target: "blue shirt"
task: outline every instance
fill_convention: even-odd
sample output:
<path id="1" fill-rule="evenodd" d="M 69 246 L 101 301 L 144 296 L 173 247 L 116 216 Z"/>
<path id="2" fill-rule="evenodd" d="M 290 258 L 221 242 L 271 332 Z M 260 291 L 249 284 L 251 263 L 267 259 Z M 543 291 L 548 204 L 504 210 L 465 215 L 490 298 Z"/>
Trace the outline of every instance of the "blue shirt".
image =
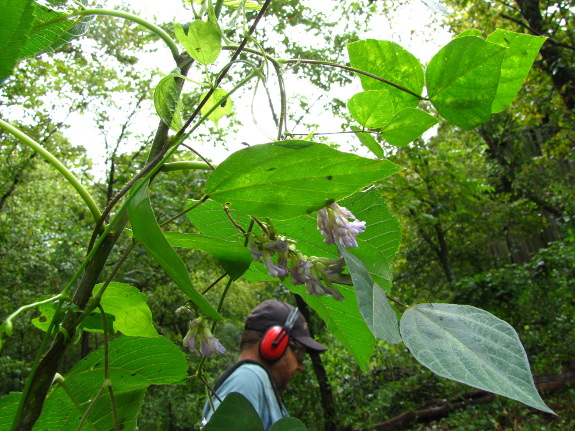
<path id="1" fill-rule="evenodd" d="M 219 397 L 223 400 L 228 393 L 235 392 L 240 393 L 249 400 L 262 420 L 264 427 L 266 431 L 277 421 L 283 417 L 289 416 L 287 411 L 276 395 L 269 376 L 267 372 L 262 366 L 250 363 L 246 363 L 239 366 L 221 385 L 216 391 Z M 213 413 L 209 401 L 207 401 L 204 407 L 202 416 L 205 423 L 210 418 Z M 216 410 L 220 403 L 215 397 L 212 398 Z"/>

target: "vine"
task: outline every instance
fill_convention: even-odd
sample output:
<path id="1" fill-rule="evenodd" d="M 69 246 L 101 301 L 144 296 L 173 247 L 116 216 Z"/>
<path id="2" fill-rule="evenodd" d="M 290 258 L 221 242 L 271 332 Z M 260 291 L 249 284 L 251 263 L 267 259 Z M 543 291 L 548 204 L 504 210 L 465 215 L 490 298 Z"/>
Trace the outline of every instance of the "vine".
<path id="1" fill-rule="evenodd" d="M 375 133 L 391 145 L 406 146 L 442 120 L 466 129 L 474 128 L 510 105 L 545 39 L 498 30 L 485 38 L 475 33 L 461 35 L 442 48 L 425 70 L 415 56 L 395 43 L 371 39 L 348 44 L 349 65 L 310 59 L 277 59 L 269 56 L 254 36 L 271 3 L 264 1 L 239 45 L 231 47 L 218 19 L 231 2 L 206 0 L 187 30 L 177 24 L 173 31 L 187 52 L 180 54 L 178 43 L 161 28 L 137 16 L 119 11 L 86 8 L 63 1 L 50 3 L 72 7 L 72 13 L 51 10 L 44 21 L 33 11 L 46 7 L 32 0 L 18 0 L 10 18 L 23 24 L 23 51 L 28 41 L 40 47 L 35 54 L 56 49 L 62 42 L 62 29 L 67 29 L 65 41 L 75 37 L 76 18 L 103 15 L 129 20 L 149 29 L 167 44 L 177 68 L 158 83 L 153 100 L 161 120 L 144 167 L 100 210 L 83 186 L 59 160 L 10 123 L 0 119 L 0 127 L 42 155 L 78 192 L 96 221 L 85 259 L 60 294 L 16 309 L 1 325 L 1 341 L 12 333 L 14 317 L 27 309 L 44 306 L 52 316 L 22 393 L 12 394 L 0 404 L 0 417 L 11 417 L 12 429 L 31 429 L 71 405 L 83 415 L 61 419 L 61 426 L 81 429 L 85 423 L 94 429 L 121 429 L 139 413 L 130 409 L 131 402 L 142 398 L 149 384 L 173 384 L 186 378 L 187 362 L 179 348 L 156 333 L 147 305 L 140 308 L 145 316 L 136 329 L 125 326 L 120 318 L 143 301 L 137 288 L 115 281 L 117 273 L 137 244 L 143 246 L 185 294 L 188 302 L 177 310 L 189 316 L 188 331 L 182 343 L 200 358 L 193 375 L 214 392 L 203 370 L 207 356 L 226 351 L 214 334 L 228 293 L 237 279 L 279 281 L 313 308 L 364 370 L 377 338 L 392 344 L 403 342 L 417 360 L 437 374 L 515 399 L 542 411 L 551 412 L 535 389 L 526 355 L 513 328 L 485 311 L 464 305 L 432 303 L 409 305 L 392 296 L 391 265 L 401 239 L 399 224 L 373 184 L 402 170 L 383 157 L 383 150 L 371 135 Z M 337 133 L 354 133 L 377 157 L 372 159 L 346 153 L 309 140 L 282 139 L 296 135 L 286 131 L 287 99 L 281 68 L 294 63 L 340 69 L 358 76 L 363 90 L 350 98 L 347 109 L 361 128 Z M 281 112 L 277 121 L 278 141 L 239 150 L 216 167 L 200 154 L 201 161 L 172 161 L 177 151 L 208 119 L 215 122 L 228 113 L 231 97 L 255 78 L 265 84 L 266 72 L 273 68 L 279 83 Z M 202 197 L 159 225 L 148 196 L 156 175 L 181 170 L 210 170 Z M 57 374 L 62 356 L 93 312 L 100 315 L 104 346 L 76 365 L 65 378 Z M 209 70 L 223 51 L 234 51 L 223 67 L 206 81 L 213 83 L 183 123 L 180 103 L 189 69 L 199 63 Z M 193 284 L 187 269 L 174 247 L 194 248 L 214 255 L 224 273 L 201 293 Z M 121 234 L 128 233 L 133 240 L 105 278 L 103 270 Z M 200 234 L 169 232 L 161 229 L 186 214 Z M 227 275 L 228 279 L 215 309 L 204 294 Z M 222 403 L 223 411 L 246 401 L 231 396 Z M 91 384 L 103 359 L 103 378 L 98 386 Z M 229 92 L 219 87 L 227 76 L 235 83 Z M 243 54 L 258 55 L 260 66 L 239 57 Z M 123 373 L 130 373 L 136 382 L 126 390 Z M 244 16 L 249 2 L 243 0 L 237 5 Z M 112 418 L 104 417 L 102 405 L 111 407 Z M 25 57 L 16 52 L 10 60 L 15 64 Z M 420 101 L 426 101 L 434 108 L 419 109 Z M 112 340 L 110 330 L 125 334 Z"/>

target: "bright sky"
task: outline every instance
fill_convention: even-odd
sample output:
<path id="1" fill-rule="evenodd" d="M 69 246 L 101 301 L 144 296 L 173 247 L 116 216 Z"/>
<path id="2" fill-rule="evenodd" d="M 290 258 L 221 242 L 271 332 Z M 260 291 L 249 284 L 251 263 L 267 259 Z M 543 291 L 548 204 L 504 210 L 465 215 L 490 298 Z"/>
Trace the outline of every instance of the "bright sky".
<path id="1" fill-rule="evenodd" d="M 380 21 L 376 20 L 377 26 L 359 37 L 394 41 L 410 51 L 425 64 L 444 45 L 451 39 L 451 35 L 432 22 L 434 18 L 442 18 L 439 14 L 429 9 L 419 0 L 412 0 L 399 8 L 397 19 L 388 20 L 382 16 Z M 248 142 L 252 145 L 271 141 L 276 132 L 264 94 L 260 94 L 260 99 L 255 102 L 259 112 L 266 111 L 268 115 L 258 115 L 258 125 L 254 124 L 249 105 L 253 99 L 235 101 L 237 114 L 244 126 L 226 141 L 227 150 L 220 145 L 215 147 L 213 143 L 202 143 L 194 142 L 194 148 L 218 164 L 232 152 L 244 148 L 241 143 Z M 182 0 L 123 0 L 128 4 L 136 10 L 140 10 L 139 15 L 155 23 L 168 22 L 185 22 L 194 19 L 182 6 Z M 70 118 L 71 127 L 65 134 L 75 143 L 83 143 L 96 164 L 103 163 L 106 151 L 102 143 L 102 137 L 92 125 L 89 118 L 76 115 Z M 321 109 L 322 103 L 317 103 L 318 109 L 310 111 L 314 117 L 312 121 L 322 125 L 317 131 L 339 132 L 341 121 Z M 163 49 L 149 59 L 141 58 L 138 64 L 169 64 L 168 70 L 161 72 L 168 73 L 173 63 L 168 49 Z M 309 95 L 310 100 L 317 98 L 313 93 L 319 91 L 311 86 L 306 89 L 304 83 L 286 81 L 287 93 L 294 92 Z M 157 123 L 157 117 L 148 109 L 143 109 L 133 121 L 145 128 Z M 346 100 L 361 89 L 358 78 L 354 84 L 344 88 L 335 89 L 337 98 Z M 332 1 L 309 1 L 304 1 L 311 9 L 329 13 L 333 8 Z M 329 140 L 341 145 L 344 151 L 349 146 L 349 136 L 336 136 Z M 114 8 L 121 4 L 122 0 L 107 0 L 102 7 Z M 302 129 L 293 132 L 309 133 L 309 130 Z M 109 139 L 113 141 L 113 136 L 116 131 L 111 130 Z M 372 157 L 366 152 L 359 155 Z M 226 122 L 222 120 L 221 125 L 225 126 Z"/>

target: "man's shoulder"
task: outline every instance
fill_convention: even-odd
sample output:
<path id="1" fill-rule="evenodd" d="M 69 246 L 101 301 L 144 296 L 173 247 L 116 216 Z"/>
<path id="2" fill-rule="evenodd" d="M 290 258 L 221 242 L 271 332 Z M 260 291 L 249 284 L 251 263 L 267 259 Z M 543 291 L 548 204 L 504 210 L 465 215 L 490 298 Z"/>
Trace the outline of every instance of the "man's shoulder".
<path id="1" fill-rule="evenodd" d="M 259 380 L 269 381 L 269 376 L 267 371 L 260 365 L 252 363 L 245 363 L 240 365 L 230 374 L 229 378 L 239 378 L 252 379 L 256 378 Z"/>

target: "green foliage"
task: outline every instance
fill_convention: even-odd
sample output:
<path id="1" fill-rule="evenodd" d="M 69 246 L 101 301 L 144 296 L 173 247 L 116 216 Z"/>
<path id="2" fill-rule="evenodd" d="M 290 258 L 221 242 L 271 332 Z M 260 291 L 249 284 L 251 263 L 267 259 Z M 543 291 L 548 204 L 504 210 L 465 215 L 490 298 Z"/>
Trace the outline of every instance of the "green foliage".
<path id="1" fill-rule="evenodd" d="M 350 154 L 340 152 L 322 144 L 295 140 L 254 146 L 234 153 L 221 164 L 210 177 L 206 185 L 206 194 L 211 198 L 222 203 L 228 203 L 233 207 L 255 216 L 266 217 L 282 220 L 313 212 L 327 205 L 345 197 L 377 180 L 393 174 L 400 169 L 389 161 L 375 161 Z"/>
<path id="2" fill-rule="evenodd" d="M 339 243 L 338 248 L 345 261 L 351 275 L 357 298 L 359 308 L 365 321 L 369 327 L 371 331 L 376 337 L 384 340 L 391 344 L 400 343 L 401 339 L 399 332 L 398 320 L 394 310 L 390 306 L 384 291 L 381 287 L 374 283 L 362 262 L 349 252 Z"/>
<path id="3" fill-rule="evenodd" d="M 202 295 L 198 293 L 191 281 L 187 270 L 183 262 L 170 245 L 157 223 L 150 204 L 146 182 L 143 180 L 139 182 L 140 188 L 135 191 L 129 204 L 127 212 L 132 226 L 134 237 L 144 245 L 148 251 L 157 261 L 166 272 L 189 297 L 200 310 L 208 316 L 215 319 L 222 319 L 219 314 Z"/>
<path id="4" fill-rule="evenodd" d="M 218 57 L 221 51 L 221 38 L 219 30 L 216 25 L 209 22 L 195 21 L 189 25 L 186 35 L 181 25 L 177 24 L 174 27 L 176 36 L 191 57 L 203 65 L 207 65 L 213 63 Z"/>
<path id="5" fill-rule="evenodd" d="M 208 117 L 218 128 L 218 123 L 221 118 L 232 113 L 233 103 L 231 99 L 226 97 L 228 93 L 222 89 L 216 89 L 203 106 L 201 111 L 202 115 L 208 115 Z M 202 95 L 202 100 L 207 96 L 207 92 Z"/>
<path id="6" fill-rule="evenodd" d="M 539 395 L 533 381 L 527 357 L 515 330 L 508 324 L 489 313 L 474 307 L 449 304 L 419 304 L 405 311 L 401 320 L 401 334 L 403 340 L 419 362 L 431 369 L 434 373 L 475 387 L 504 395 L 546 412 L 553 413 L 545 404 Z"/>
<path id="7" fill-rule="evenodd" d="M 180 77 L 180 70 L 177 68 L 161 80 L 156 87 L 154 93 L 154 103 L 156 112 L 163 122 L 173 130 L 177 131 L 181 129 L 182 125 L 181 108 L 181 101 L 179 97 L 179 92 L 178 85 L 176 78 Z"/>
<path id="8" fill-rule="evenodd" d="M 0 83 L 6 79 L 11 74 L 12 70 L 20 58 L 20 52 L 28 39 L 33 20 L 33 15 L 34 3 L 27 0 L 18 0 L 14 1 L 8 0 L 3 0 L 0 4 L 5 14 L 4 19 L 5 24 L 0 32 L 0 49 L 2 53 L 2 57 L 0 57 Z"/>
<path id="9" fill-rule="evenodd" d="M 395 197 L 394 207 L 403 206 L 416 221 L 404 237 L 411 241 L 419 233 L 441 264 L 448 285 L 456 280 L 448 234 L 462 219 L 475 217 L 488 200 L 481 180 L 474 181 L 447 155 L 435 164 L 448 172 L 448 179 L 438 179 L 425 153 L 408 154 L 420 144 L 407 146 L 440 121 L 418 105 L 426 99 L 451 124 L 468 129 L 484 124 L 513 101 L 544 39 L 498 30 L 484 40 L 474 32 L 454 39 L 433 58 L 425 71 L 415 56 L 395 43 L 370 39 L 357 42 L 352 34 L 337 40 L 341 52 L 346 45 L 352 67 L 297 55 L 295 59 L 281 60 L 259 40 L 248 50 L 241 44 L 230 61 L 246 68 L 247 74 L 232 75 L 228 66 L 218 71 L 223 39 L 229 41 L 240 34 L 246 44 L 254 41 L 253 26 L 248 34 L 235 20 L 249 18 L 244 9 L 258 9 L 252 2 L 205 2 L 188 28 L 176 23 L 173 32 L 188 54 L 178 55 L 176 43 L 162 28 L 124 12 L 70 8 L 71 14 L 32 2 L 16 1 L 7 6 L 7 24 L 0 33 L 0 79 L 4 79 L 22 57 L 65 47 L 70 40 L 83 32 L 90 14 L 116 16 L 142 24 L 167 44 L 176 62 L 171 73 L 159 81 L 153 96 L 154 108 L 164 124 L 178 133 L 174 139 L 163 125 L 157 131 L 146 161 L 136 152 L 120 175 L 125 185 L 114 198 L 119 143 L 125 138 L 128 120 L 110 157 L 110 168 L 102 212 L 89 206 L 97 223 L 79 235 L 88 248 L 73 255 L 57 303 L 33 302 L 7 315 L 0 336 L 18 336 L 20 320 L 28 308 L 37 308 L 42 314 L 34 323 L 42 329 L 55 328 L 44 335 L 22 395 L 12 394 L 0 400 L 0 425 L 31 428 L 39 415 L 37 426 L 44 429 L 113 428 L 134 429 L 148 386 L 182 383 L 189 367 L 178 345 L 190 325 L 187 318 L 174 317 L 173 311 L 182 305 L 180 296 L 173 294 L 172 281 L 187 296 L 196 318 L 219 320 L 227 313 L 240 320 L 260 297 L 250 291 L 245 280 L 274 280 L 282 285 L 261 290 L 284 298 L 286 289 L 302 297 L 325 323 L 328 332 L 347 349 L 363 372 L 368 372 L 379 338 L 398 345 L 403 340 L 413 356 L 436 374 L 499 393 L 550 413 L 534 387 L 526 356 L 513 328 L 489 313 L 473 307 L 441 304 L 404 306 L 395 296 L 411 300 L 418 295 L 417 289 L 392 289 L 393 263 L 403 234 L 376 185 L 389 184 L 394 173 L 408 184 Z M 284 138 L 287 116 L 282 66 L 301 63 L 323 65 L 334 69 L 312 82 L 321 87 L 324 79 L 348 80 L 335 70 L 346 70 L 359 76 L 363 90 L 347 102 L 351 116 L 367 130 L 357 136 L 379 159 L 386 155 L 370 132 L 398 147 L 395 159 L 414 161 L 416 176 L 388 160 L 374 160 L 346 153 L 317 142 L 286 140 L 248 147 L 229 156 L 207 178 L 198 176 L 193 187 L 176 180 L 165 187 L 157 200 L 150 200 L 148 187 L 158 183 L 158 175 L 176 178 L 177 169 L 211 169 L 211 164 L 174 163 L 159 174 L 160 168 L 184 146 L 182 124 L 194 124 L 189 136 L 209 118 L 218 127 L 219 120 L 233 111 L 229 93 L 217 86 L 229 80 L 235 83 L 233 92 L 272 68 L 278 74 L 281 107 L 278 135 Z M 229 395 L 205 429 L 259 429 L 259 418 L 244 398 Z M 352 250 L 322 239 L 315 216 L 335 201 L 352 212 L 322 229 L 351 235 L 348 218 L 356 217 L 367 225 Z M 78 362 L 50 391 L 48 386 L 61 364 L 47 364 L 48 358 L 59 358 L 73 350 L 67 341 L 91 336 L 105 345 Z M 201 110 L 184 104 L 203 96 L 184 94 L 184 76 L 195 61 L 201 66 L 196 71 L 215 88 Z M 324 271 L 314 282 L 338 285 L 342 302 L 309 287 L 318 271 L 312 258 L 346 264 L 332 281 Z M 111 81 L 121 90 L 140 88 L 134 112 L 148 95 L 148 81 L 131 84 L 129 66 L 124 77 L 111 73 L 99 83 L 103 95 L 109 98 Z M 159 220 L 181 212 L 183 197 L 191 199 L 186 208 L 193 227 L 180 222 L 167 233 Z M 9 199 L 33 156 L 24 155 L 1 200 Z M 43 146 L 2 120 L 2 128 L 36 151 L 43 152 Z M 293 418 L 275 423 L 273 430 L 304 430 L 306 426 Z M 202 357 L 194 376 L 206 382 L 210 366 Z M 285 12 L 302 17 L 306 10 L 297 2 L 290 2 Z M 450 194 L 462 188 L 468 196 L 450 207 Z M 221 339 L 238 333 L 240 327 L 221 325 Z M 242 9 L 223 21 L 221 4 Z M 136 55 L 113 54 L 122 65 L 137 61 Z M 56 155 L 45 159 L 50 165 L 66 173 Z M 297 275 L 294 267 L 305 262 L 311 266 L 307 273 Z M 220 265 L 230 278 L 224 288 L 218 277 Z M 66 180 L 79 190 L 80 180 L 65 174 Z M 129 221 L 133 244 L 123 234 Z M 106 114 L 101 114 L 99 130 L 105 130 Z M 390 405 L 390 392 L 377 395 Z M 273 278 L 273 266 L 286 271 Z M 310 20 L 309 26 L 319 31 L 323 27 Z M 263 64 L 256 70 L 250 56 Z M 199 283 L 210 284 L 201 294 Z M 149 255 L 134 246 L 137 240 Z M 276 255 L 272 247 L 286 246 Z M 109 341 L 114 332 L 125 335 Z M 260 251 L 264 263 L 254 261 Z M 177 253 L 173 247 L 192 249 Z M 425 84 L 429 99 L 422 96 Z M 16 228 L 14 238 L 23 234 Z"/>

